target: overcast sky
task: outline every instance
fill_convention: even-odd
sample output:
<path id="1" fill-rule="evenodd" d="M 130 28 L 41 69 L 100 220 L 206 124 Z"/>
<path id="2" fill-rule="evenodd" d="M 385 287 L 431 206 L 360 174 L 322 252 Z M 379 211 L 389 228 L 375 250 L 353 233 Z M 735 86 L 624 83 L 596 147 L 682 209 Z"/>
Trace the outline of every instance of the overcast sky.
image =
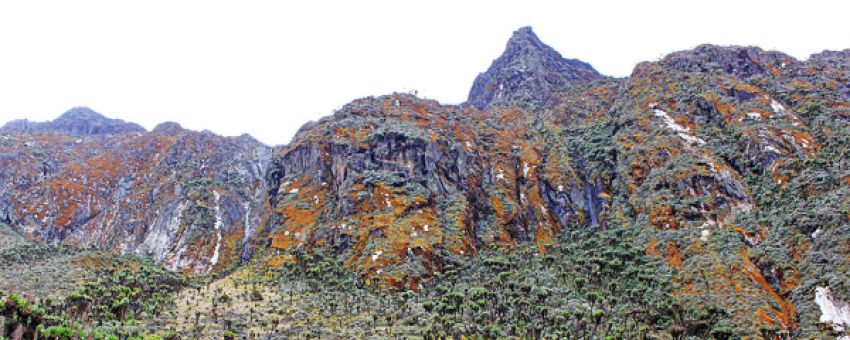
<path id="1" fill-rule="evenodd" d="M 840 50 L 850 48 L 847 24 L 849 1 L 584 1 L 573 3 L 569 1 L 224 1 L 31 1 L 0 1 L 0 124 L 12 119 L 51 120 L 73 106 L 87 106 L 107 116 L 138 123 L 150 130 L 158 123 L 171 120 L 193 130 L 207 129 L 223 135 L 250 134 L 268 144 L 285 144 L 303 123 L 320 118 L 356 98 L 415 90 L 422 96 L 446 103 L 463 102 L 476 75 L 486 70 L 501 53 L 514 30 L 530 24 L 541 39 L 567 57 L 587 61 L 604 75 L 627 76 L 637 62 L 657 59 L 673 51 L 691 48 L 703 43 L 749 45 L 786 52 L 802 60 L 825 49 Z"/>

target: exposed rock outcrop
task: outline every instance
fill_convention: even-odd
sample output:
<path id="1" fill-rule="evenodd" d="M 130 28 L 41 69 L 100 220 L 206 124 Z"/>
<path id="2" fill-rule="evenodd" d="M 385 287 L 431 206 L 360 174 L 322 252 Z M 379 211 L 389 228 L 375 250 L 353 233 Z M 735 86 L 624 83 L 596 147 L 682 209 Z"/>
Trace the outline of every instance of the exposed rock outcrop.
<path id="1" fill-rule="evenodd" d="M 587 63 L 566 59 L 539 40 L 529 28 L 522 28 L 509 40 L 505 53 L 474 81 L 467 103 L 455 107 L 403 93 L 355 100 L 331 116 L 302 126 L 290 145 L 272 149 L 247 136 L 227 138 L 208 132 L 190 132 L 173 123 L 163 123 L 149 133 L 134 124 L 108 119 L 84 108 L 73 109 L 52 123 L 11 122 L 0 130 L 0 220 L 17 225 L 28 235 L 53 243 L 72 242 L 149 255 L 170 268 L 205 274 L 254 257 L 272 268 L 321 248 L 370 282 L 414 290 L 431 275 L 482 251 L 530 244 L 544 253 L 559 232 L 573 228 L 628 228 L 637 236 L 636 243 L 666 268 L 659 274 L 670 278 L 669 295 L 685 308 L 727 310 L 736 329 L 722 333 L 745 337 L 823 337 L 826 330 L 846 335 L 846 329 L 818 327 L 825 294 L 822 287 L 830 287 L 830 301 L 850 301 L 850 150 L 850 51 L 823 52 L 804 61 L 760 48 L 705 45 L 638 65 L 627 79 L 604 78 Z"/>
<path id="2" fill-rule="evenodd" d="M 185 130 L 176 124 L 162 124 L 149 134 L 134 124 L 108 119 L 87 109 L 73 109 L 52 122 L 33 124 L 33 130 L 3 129 L 4 142 L 0 149 L 2 168 L 0 175 L 0 213 L 7 222 L 18 224 L 27 235 L 53 243 L 69 242 L 149 255 L 174 270 L 208 273 L 214 268 L 225 268 L 234 258 L 238 262 L 242 252 L 255 246 L 249 241 L 265 216 L 267 198 L 262 179 L 271 154 L 270 148 L 248 137 L 224 137 Z"/>
<path id="3" fill-rule="evenodd" d="M 540 107 L 551 98 L 554 92 L 563 88 L 603 78 L 591 65 L 576 59 L 565 59 L 556 51 L 541 41 L 529 27 L 523 27 L 515 32 L 509 41 L 503 54 L 495 60 L 488 70 L 477 77 L 472 85 L 467 102 L 469 106 L 481 110 L 498 106 L 521 105 L 527 108 Z"/>

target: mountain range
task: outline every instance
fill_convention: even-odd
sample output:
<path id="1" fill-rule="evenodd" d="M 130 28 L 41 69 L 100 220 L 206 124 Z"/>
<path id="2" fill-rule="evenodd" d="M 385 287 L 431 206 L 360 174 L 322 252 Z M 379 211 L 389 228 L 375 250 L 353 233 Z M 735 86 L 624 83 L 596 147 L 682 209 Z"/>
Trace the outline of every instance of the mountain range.
<path id="1" fill-rule="evenodd" d="M 785 54 L 753 47 L 700 46 L 637 65 L 628 78 L 603 76 L 585 61 L 564 58 L 526 27 L 514 32 L 503 54 L 475 79 L 466 102 L 451 106 L 405 93 L 356 99 L 333 114 L 303 126 L 288 145 L 269 147 L 248 136 L 228 137 L 185 129 L 175 123 L 164 123 L 149 131 L 136 124 L 108 118 L 87 108 L 73 108 L 52 122 L 11 121 L 0 129 L 0 219 L 24 236 L 53 244 L 76 244 L 147 256 L 171 270 L 204 275 L 230 270 L 250 261 L 277 269 L 317 251 L 330 253 L 363 280 L 385 288 L 418 290 L 436 275 L 487 252 L 532 246 L 542 256 L 569 230 L 621 230 L 670 277 L 670 292 L 685 306 L 722 306 L 742 332 L 775 327 L 774 333 L 756 335 L 766 338 L 850 337 L 850 143 L 850 51 L 825 51 L 802 61 Z"/>

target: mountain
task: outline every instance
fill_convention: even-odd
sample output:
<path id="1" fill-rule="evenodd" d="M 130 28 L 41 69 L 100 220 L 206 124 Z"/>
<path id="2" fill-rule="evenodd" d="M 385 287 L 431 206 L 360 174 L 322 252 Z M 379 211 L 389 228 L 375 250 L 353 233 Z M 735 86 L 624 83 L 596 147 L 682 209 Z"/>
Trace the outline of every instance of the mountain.
<path id="1" fill-rule="evenodd" d="M 110 119 L 86 107 L 76 107 L 64 113 L 54 121 L 48 122 L 30 122 L 26 120 L 18 120 L 7 123 L 2 129 L 6 131 L 13 131 L 21 133 L 28 132 L 51 131 L 64 132 L 77 135 L 109 135 L 133 132 L 143 133 L 147 131 L 136 123 L 128 123 L 118 119 Z"/>
<path id="2" fill-rule="evenodd" d="M 558 90 L 603 78 L 590 64 L 576 59 L 565 59 L 559 53 L 539 39 L 529 26 L 515 31 L 509 41 L 503 54 L 495 60 L 489 69 L 476 78 L 471 88 L 467 102 L 469 106 L 481 110 L 497 106 L 514 105 L 542 105 Z"/>
<path id="3" fill-rule="evenodd" d="M 249 137 L 224 137 L 186 130 L 174 123 L 163 123 L 149 133 L 135 124 L 107 118 L 88 109 L 78 108 L 67 112 L 54 121 L 42 123 L 12 122 L 0 129 L 3 141 L 0 147 L 0 219 L 19 226 L 27 236 L 53 243 L 69 243 L 94 246 L 151 256 L 171 269 L 206 274 L 240 260 L 243 251 L 248 255 L 252 246 L 248 241 L 265 215 L 267 201 L 262 181 L 272 149 Z"/>
<path id="4" fill-rule="evenodd" d="M 783 53 L 748 47 L 704 45 L 637 65 L 629 78 L 603 77 L 585 62 L 564 58 L 526 27 L 514 32 L 501 56 L 475 80 L 466 104 L 447 105 L 401 93 L 355 100 L 332 115 L 303 126 L 289 145 L 271 148 L 248 136 L 230 137 L 186 130 L 167 122 L 150 132 L 77 108 L 50 123 L 11 122 L 0 130 L 0 217 L 30 237 L 53 243 L 77 243 L 150 256 L 172 270 L 208 274 L 252 260 L 264 268 L 304 267 L 319 257 L 340 264 L 368 284 L 394 290 L 420 290 L 484 256 L 523 248 L 525 258 L 573 249 L 567 242 L 585 243 L 563 235 L 598 234 L 605 245 L 567 263 L 548 263 L 564 273 L 596 270 L 650 282 L 673 304 L 644 307 L 642 320 L 653 325 L 663 337 L 829 338 L 847 336 L 850 293 L 850 72 L 850 50 L 818 53 L 803 62 Z M 569 315 L 594 315 L 595 298 L 584 296 L 550 306 Z M 639 285 L 603 303 L 616 313 L 617 301 L 640 305 Z M 578 290 L 582 286 L 567 276 L 559 279 Z M 519 286 L 540 284 L 530 278 Z M 650 315 L 655 307 L 667 315 Z"/>

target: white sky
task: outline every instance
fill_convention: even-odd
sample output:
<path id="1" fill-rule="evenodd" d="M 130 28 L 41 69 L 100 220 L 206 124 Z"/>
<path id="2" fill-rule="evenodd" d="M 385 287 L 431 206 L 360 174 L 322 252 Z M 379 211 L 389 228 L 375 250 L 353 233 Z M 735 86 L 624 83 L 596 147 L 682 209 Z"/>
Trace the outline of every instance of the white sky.
<path id="1" fill-rule="evenodd" d="M 0 125 L 11 119 L 52 120 L 73 106 L 87 106 L 107 116 L 135 122 L 149 129 L 164 121 L 176 121 L 186 128 L 211 131 L 225 135 L 248 133 L 268 144 L 286 144 L 302 123 L 322 117 L 355 98 L 417 89 L 422 96 L 448 103 L 464 102 L 475 76 L 501 54 L 514 29 L 531 24 L 539 37 L 566 57 L 587 61 L 603 74 L 626 77 L 638 61 L 655 60 L 673 51 L 691 48 L 702 43 L 749 45 L 786 52 L 802 60 L 825 49 L 839 50 L 850 48 L 846 25 L 849 1 L 577 1 L 360 1 L 114 1 L 22 1 L 0 0 Z"/>

